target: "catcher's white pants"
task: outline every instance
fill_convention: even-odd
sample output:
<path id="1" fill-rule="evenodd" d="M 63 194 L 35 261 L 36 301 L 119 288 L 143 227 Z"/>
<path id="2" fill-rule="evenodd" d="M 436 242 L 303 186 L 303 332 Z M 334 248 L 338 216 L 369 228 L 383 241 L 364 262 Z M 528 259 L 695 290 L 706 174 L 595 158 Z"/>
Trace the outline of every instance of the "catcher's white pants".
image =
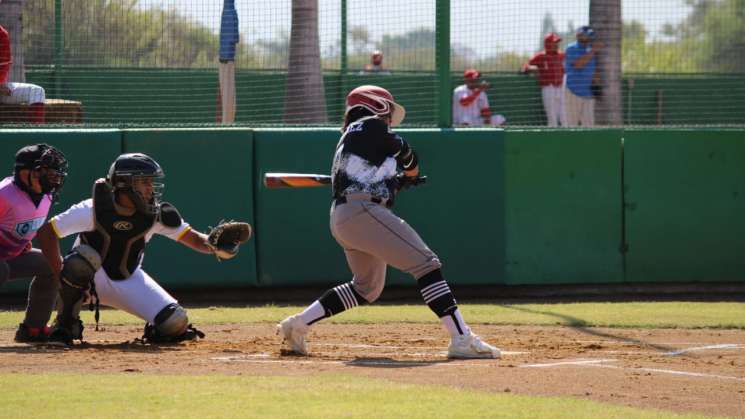
<path id="1" fill-rule="evenodd" d="M 27 104 L 41 103 L 45 103 L 45 92 L 43 88 L 37 85 L 25 83 L 20 83 L 10 82 L 5 85 L 11 90 L 10 96 L 0 95 L 0 103 L 9 104 L 16 104 L 29 103 Z"/>
<path id="2" fill-rule="evenodd" d="M 103 268 L 97 271 L 94 278 L 96 290 L 101 305 L 107 306 L 123 310 L 153 324 L 156 315 L 166 306 L 173 303 L 177 303 L 176 299 L 166 292 L 156 281 L 139 267 L 128 279 L 112 281 Z"/>
<path id="3" fill-rule="evenodd" d="M 562 86 L 547 85 L 542 87 L 542 97 L 544 109 L 547 117 L 548 127 L 558 127 L 560 122 L 562 126 L 566 126 L 566 120 L 564 110 L 564 94 Z"/>

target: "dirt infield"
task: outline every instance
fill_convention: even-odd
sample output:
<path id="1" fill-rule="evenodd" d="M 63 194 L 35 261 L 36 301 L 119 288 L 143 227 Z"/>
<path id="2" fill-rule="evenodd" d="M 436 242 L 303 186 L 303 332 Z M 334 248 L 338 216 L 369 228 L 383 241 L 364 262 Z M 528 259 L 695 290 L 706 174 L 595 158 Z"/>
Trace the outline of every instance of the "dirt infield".
<path id="1" fill-rule="evenodd" d="M 71 350 L 12 344 L 13 330 L 0 330 L 1 373 L 79 372 L 96 373 L 302 375 L 336 373 L 381 378 L 403 383 L 432 384 L 511 394 L 575 397 L 638 407 L 721 415 L 745 416 L 745 330 L 616 329 L 588 328 L 475 326 L 476 330 L 487 340 L 500 346 L 505 352 L 502 360 L 446 360 L 447 337 L 439 325 L 400 324 L 364 325 L 320 324 L 314 327 L 309 338 L 310 357 L 283 356 L 272 324 L 205 326 L 207 337 L 204 341 L 168 346 L 147 346 L 132 342 L 142 331 L 132 326 L 108 327 L 102 331 L 86 330 L 86 343 Z"/>

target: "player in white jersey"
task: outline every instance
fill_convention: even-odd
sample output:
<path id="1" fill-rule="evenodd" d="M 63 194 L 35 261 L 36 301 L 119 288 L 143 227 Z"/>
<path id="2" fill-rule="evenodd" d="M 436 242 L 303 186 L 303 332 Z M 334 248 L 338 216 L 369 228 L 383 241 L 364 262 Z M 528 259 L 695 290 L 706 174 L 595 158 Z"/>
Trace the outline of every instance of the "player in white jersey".
<path id="1" fill-rule="evenodd" d="M 481 73 L 474 69 L 468 69 L 464 71 L 464 84 L 454 88 L 452 109 L 453 115 L 453 125 L 457 127 L 471 127 L 494 126 L 502 126 L 507 120 L 501 115 L 492 115 L 488 99 L 486 92 L 490 86 L 488 82 L 481 80 Z"/>

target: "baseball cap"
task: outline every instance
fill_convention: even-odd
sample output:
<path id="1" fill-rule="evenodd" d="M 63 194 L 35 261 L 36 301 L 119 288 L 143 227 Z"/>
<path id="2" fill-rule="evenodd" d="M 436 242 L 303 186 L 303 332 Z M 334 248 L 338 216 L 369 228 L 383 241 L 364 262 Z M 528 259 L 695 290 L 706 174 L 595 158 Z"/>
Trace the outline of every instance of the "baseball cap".
<path id="1" fill-rule="evenodd" d="M 480 72 L 475 69 L 471 68 L 470 69 L 466 69 L 464 72 L 464 78 L 467 79 L 472 79 L 474 80 L 479 78 L 480 76 Z"/>
<path id="2" fill-rule="evenodd" d="M 586 25 L 578 28 L 576 32 L 577 35 L 581 34 L 587 36 L 588 38 L 592 38 L 596 35 L 592 27 L 588 25 Z"/>
<path id="3" fill-rule="evenodd" d="M 546 34 L 544 38 L 544 42 L 557 43 L 561 41 L 562 39 L 560 36 L 553 32 Z"/>

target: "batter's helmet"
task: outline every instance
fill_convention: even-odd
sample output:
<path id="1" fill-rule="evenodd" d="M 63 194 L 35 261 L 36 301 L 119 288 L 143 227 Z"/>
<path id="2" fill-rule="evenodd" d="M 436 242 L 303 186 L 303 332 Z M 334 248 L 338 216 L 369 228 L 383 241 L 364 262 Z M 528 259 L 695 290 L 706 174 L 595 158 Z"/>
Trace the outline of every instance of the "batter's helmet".
<path id="1" fill-rule="evenodd" d="M 405 108 L 394 101 L 394 98 L 390 92 L 382 87 L 371 85 L 363 85 L 352 90 L 346 97 L 346 107 L 345 116 L 352 109 L 356 107 L 361 107 L 378 116 L 390 115 L 391 119 L 391 126 L 399 125 L 405 117 Z"/>
<path id="2" fill-rule="evenodd" d="M 165 175 L 160 165 L 151 157 L 141 153 L 129 153 L 120 155 L 113 163 L 110 168 L 108 173 L 107 180 L 111 186 L 113 191 L 122 193 L 128 196 L 136 206 L 139 211 L 146 214 L 155 215 L 158 213 L 160 206 L 160 199 L 162 195 L 163 182 L 155 182 L 155 179 L 162 179 Z M 152 188 L 152 196 L 147 200 L 135 187 L 136 180 L 145 178 L 149 178 L 153 179 Z"/>

